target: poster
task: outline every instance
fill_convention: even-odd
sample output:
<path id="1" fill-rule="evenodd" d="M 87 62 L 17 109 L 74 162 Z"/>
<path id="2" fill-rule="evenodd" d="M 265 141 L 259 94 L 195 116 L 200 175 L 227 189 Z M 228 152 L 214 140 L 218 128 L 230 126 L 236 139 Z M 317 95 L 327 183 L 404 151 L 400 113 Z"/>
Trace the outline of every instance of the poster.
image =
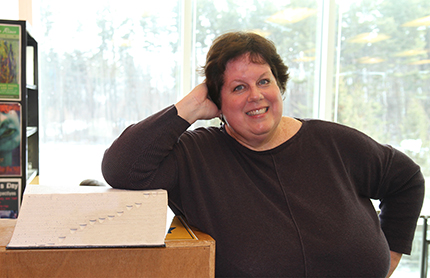
<path id="1" fill-rule="evenodd" d="M 21 73 L 20 62 L 22 58 L 21 47 L 21 25 L 14 25 L 0 24 L 0 99 L 9 100 L 21 100 Z"/>
<path id="2" fill-rule="evenodd" d="M 21 195 L 21 179 L 0 179 L 0 218 L 9 218 L 16 219 L 18 214 L 19 207 Z"/>
<path id="3" fill-rule="evenodd" d="M 22 167 L 21 152 L 21 105 L 18 103 L 5 103 L 0 102 L 0 176 L 20 176 Z"/>

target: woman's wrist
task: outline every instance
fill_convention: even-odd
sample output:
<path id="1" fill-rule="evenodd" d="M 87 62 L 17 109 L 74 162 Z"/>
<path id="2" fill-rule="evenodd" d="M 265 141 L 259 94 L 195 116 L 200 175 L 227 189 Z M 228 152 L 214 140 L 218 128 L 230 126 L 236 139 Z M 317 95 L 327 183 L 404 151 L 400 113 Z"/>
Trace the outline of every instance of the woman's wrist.
<path id="1" fill-rule="evenodd" d="M 197 121 L 195 110 L 195 109 L 192 108 L 192 104 L 184 98 L 174 105 L 176 106 L 178 116 L 179 116 L 188 122 L 190 125 Z"/>

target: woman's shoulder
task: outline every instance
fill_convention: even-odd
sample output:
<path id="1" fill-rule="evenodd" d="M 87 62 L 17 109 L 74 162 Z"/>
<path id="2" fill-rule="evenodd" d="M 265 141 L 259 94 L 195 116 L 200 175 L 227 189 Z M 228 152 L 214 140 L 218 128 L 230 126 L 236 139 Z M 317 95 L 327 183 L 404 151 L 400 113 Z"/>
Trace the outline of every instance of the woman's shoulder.
<path id="1" fill-rule="evenodd" d="M 314 145 L 319 143 L 325 146 L 328 144 L 337 146 L 337 148 L 344 150 L 363 150 L 374 151 L 377 149 L 385 149 L 387 148 L 392 149 L 388 145 L 380 143 L 372 137 L 357 129 L 340 123 L 316 119 L 299 119 L 302 123 L 302 132 L 306 141 L 312 141 Z"/>
<path id="2" fill-rule="evenodd" d="M 304 128 L 310 131 L 317 132 L 321 134 L 327 135 L 329 134 L 338 135 L 338 134 L 362 136 L 369 137 L 363 132 L 353 127 L 340 123 L 325 120 L 306 118 L 298 118 L 297 120 L 301 121 Z"/>
<path id="3" fill-rule="evenodd" d="M 179 139 L 180 141 L 193 142 L 204 142 L 208 144 L 213 140 L 220 140 L 218 139 L 224 136 L 224 135 L 222 131 L 222 128 L 213 126 L 210 126 L 206 127 L 198 127 L 194 129 L 190 129 L 184 132 Z"/>

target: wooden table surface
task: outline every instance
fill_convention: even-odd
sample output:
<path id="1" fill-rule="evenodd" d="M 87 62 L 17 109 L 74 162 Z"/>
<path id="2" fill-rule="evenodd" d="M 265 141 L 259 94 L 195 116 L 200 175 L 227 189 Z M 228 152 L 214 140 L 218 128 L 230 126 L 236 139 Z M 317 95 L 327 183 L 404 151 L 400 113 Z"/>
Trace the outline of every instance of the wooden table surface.
<path id="1" fill-rule="evenodd" d="M 196 277 L 200 278 L 207 277 L 215 277 L 215 242 L 211 236 L 194 229 L 192 230 L 197 239 L 166 239 L 166 247 L 134 248 L 109 248 L 35 249 L 14 250 L 6 249 L 14 230 L 16 220 L 0 219 L 0 269 L 1 277 L 90 277 Z"/>

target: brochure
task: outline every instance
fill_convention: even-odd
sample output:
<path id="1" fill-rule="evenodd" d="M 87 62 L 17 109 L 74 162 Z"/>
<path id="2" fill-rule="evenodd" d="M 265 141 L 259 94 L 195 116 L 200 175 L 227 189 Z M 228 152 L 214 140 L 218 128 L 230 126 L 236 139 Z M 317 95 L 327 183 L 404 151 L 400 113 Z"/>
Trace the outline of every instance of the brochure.
<path id="1" fill-rule="evenodd" d="M 21 73 L 20 62 L 22 58 L 21 39 L 21 25 L 16 25 L 0 24 L 0 99 L 9 100 L 21 100 Z"/>
<path id="2" fill-rule="evenodd" d="M 0 103 L 0 176 L 20 176 L 22 168 L 21 151 L 21 107 L 20 103 Z"/>
<path id="3" fill-rule="evenodd" d="M 21 192 L 21 179 L 0 179 L 0 218 L 7 218 L 16 219 L 18 214 Z"/>

